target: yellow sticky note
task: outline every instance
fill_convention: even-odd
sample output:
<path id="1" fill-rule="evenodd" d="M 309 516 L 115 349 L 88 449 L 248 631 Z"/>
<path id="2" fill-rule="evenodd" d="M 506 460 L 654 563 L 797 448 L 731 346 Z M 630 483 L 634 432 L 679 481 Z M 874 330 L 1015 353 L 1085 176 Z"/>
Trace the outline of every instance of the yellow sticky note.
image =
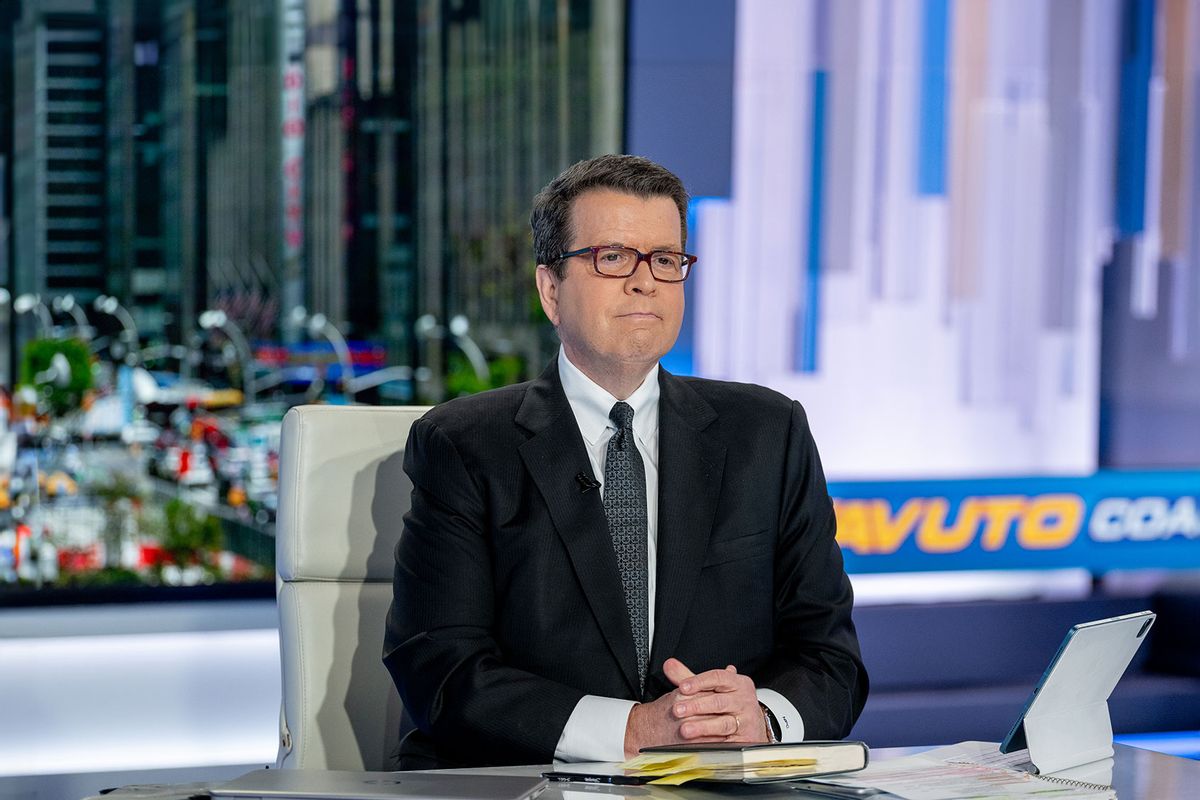
<path id="1" fill-rule="evenodd" d="M 640 755 L 621 764 L 621 768 L 639 775 L 655 775 L 687 768 L 696 761 L 695 757 L 690 755 L 670 757 L 666 757 L 654 755 Z"/>
<path id="2" fill-rule="evenodd" d="M 690 781 L 698 779 L 710 778 L 714 775 L 714 771 L 710 769 L 698 768 L 693 768 L 666 775 L 649 782 L 651 785 L 681 785 Z"/>

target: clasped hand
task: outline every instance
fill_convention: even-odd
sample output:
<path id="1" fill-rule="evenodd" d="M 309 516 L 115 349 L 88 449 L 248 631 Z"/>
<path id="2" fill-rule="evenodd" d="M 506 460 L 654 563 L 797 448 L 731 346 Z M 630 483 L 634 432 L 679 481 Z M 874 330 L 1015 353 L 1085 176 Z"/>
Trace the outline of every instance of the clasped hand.
<path id="1" fill-rule="evenodd" d="M 767 742 L 769 738 L 752 679 L 738 673 L 734 665 L 695 674 L 677 659 L 671 658 L 664 663 L 664 673 L 676 688 L 652 702 L 637 705 L 630 712 L 625 739 L 626 756 L 631 757 L 644 747 L 669 744 L 704 742 Z"/>

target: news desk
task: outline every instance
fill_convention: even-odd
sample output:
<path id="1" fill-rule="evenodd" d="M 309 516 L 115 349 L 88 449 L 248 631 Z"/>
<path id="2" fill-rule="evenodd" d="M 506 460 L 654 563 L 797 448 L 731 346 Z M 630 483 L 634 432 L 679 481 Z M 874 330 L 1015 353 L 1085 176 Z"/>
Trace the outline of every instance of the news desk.
<path id="1" fill-rule="evenodd" d="M 1116 743 L 1114 748 L 1113 785 L 1120 800 L 1197 800 L 1200 796 L 1200 762 Z M 732 798 L 753 798 L 757 800 L 799 800 L 800 795 L 786 784 L 720 786 L 693 784 L 679 787 L 619 786 L 551 782 L 536 800 L 581 800 L 622 797 L 649 800 L 716 800 Z M 444 770 L 447 774 L 538 775 L 550 766 L 525 766 Z M 886 748 L 870 751 L 873 762 L 914 753 L 928 748 Z M 132 786 L 104 795 L 114 800 L 147 796 Z M 154 793 L 155 800 L 185 800 L 197 796 L 193 788 L 175 795 Z"/>

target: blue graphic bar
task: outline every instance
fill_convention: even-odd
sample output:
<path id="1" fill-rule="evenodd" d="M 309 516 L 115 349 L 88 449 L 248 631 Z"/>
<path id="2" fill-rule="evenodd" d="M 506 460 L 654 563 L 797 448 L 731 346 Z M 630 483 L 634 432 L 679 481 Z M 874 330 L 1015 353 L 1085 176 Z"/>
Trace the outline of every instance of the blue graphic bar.
<path id="1" fill-rule="evenodd" d="M 947 66 L 950 13 L 949 0 L 925 0 L 922 14 L 921 67 L 917 149 L 917 191 L 919 195 L 938 196 L 946 194 L 946 147 L 948 120 L 946 111 L 947 91 Z"/>
<path id="2" fill-rule="evenodd" d="M 827 70 L 820 69 L 813 73 L 811 159 L 808 225 L 808 244 L 803 295 L 797 318 L 797 342 L 793 366 L 797 372 L 812 373 L 817 371 L 817 341 L 819 329 L 820 265 L 825 146 L 825 126 Z"/>
<path id="3" fill-rule="evenodd" d="M 1122 8 L 1117 135 L 1115 221 L 1121 239 L 1132 236 L 1144 231 L 1146 169 L 1147 165 L 1149 84 L 1153 65 L 1153 28 L 1156 9 L 1156 0 L 1125 0 Z"/>
<path id="4" fill-rule="evenodd" d="M 850 573 L 994 569 L 1028 569 L 1082 567 L 1099 574 L 1117 568 L 1200 568 L 1200 471 L 1156 472 L 1102 471 L 1086 478 L 1026 477 L 1008 479 L 830 483 L 838 520 L 838 539 Z"/>
<path id="5" fill-rule="evenodd" d="M 678 337 L 673 347 L 660 361 L 662 367 L 673 374 L 688 376 L 695 374 L 695 332 L 697 312 L 695 298 L 697 276 L 692 276 L 684 283 L 685 303 L 685 312 Z M 699 257 L 698 267 L 701 277 L 705 267 L 706 255 L 696 251 L 697 225 L 697 204 L 715 198 L 701 197 L 691 197 L 687 213 L 687 252 L 696 253 Z M 712 255 L 708 254 L 708 264 L 712 266 Z M 726 268 L 735 268 L 738 266 L 730 264 Z"/>

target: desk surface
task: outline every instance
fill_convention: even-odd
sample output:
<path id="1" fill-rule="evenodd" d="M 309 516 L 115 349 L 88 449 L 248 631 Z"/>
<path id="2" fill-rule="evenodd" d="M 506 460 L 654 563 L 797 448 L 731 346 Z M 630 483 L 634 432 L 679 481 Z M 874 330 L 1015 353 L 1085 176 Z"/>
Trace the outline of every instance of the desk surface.
<path id="1" fill-rule="evenodd" d="M 1200 793 L 1200 762 L 1119 744 L 1114 747 L 1114 784 L 1119 800 L 1194 800 Z M 643 800 L 727 800 L 734 797 L 758 800 L 794 800 L 798 796 L 784 784 L 749 786 L 716 786 L 696 784 L 679 787 L 623 786 L 565 783 L 551 783 L 537 800 L 601 800 L 620 797 Z M 514 767 L 480 768 L 442 771 L 468 774 L 511 774 L 538 775 L 549 766 L 518 766 Z M 885 748 L 870 751 L 874 762 L 911 754 L 928 748 Z M 137 791 L 135 786 L 106 795 L 106 799 L 146 797 L 146 793 Z M 198 787 L 194 785 L 177 795 L 154 793 L 153 798 L 187 800 Z"/>
<path id="2" fill-rule="evenodd" d="M 1183 800 L 1196 797 L 1200 790 L 1200 761 L 1173 756 L 1116 743 L 1114 747 L 1114 786 L 1120 800 Z"/>
<path id="3" fill-rule="evenodd" d="M 1114 744 L 1113 783 L 1119 800 L 1196 800 L 1200 795 L 1200 762 L 1120 744 Z M 566 783 L 552 783 L 538 796 L 538 800 L 581 800 L 623 797 L 650 800 L 728 800 L 736 793 L 737 798 L 752 797 L 756 800 L 795 799 L 796 793 L 781 784 L 736 787 L 735 792 L 728 791 L 733 787 L 693 784 L 680 787 L 618 786 Z M 479 769 L 446 770 L 465 773 L 512 774 L 538 774 L 549 767 L 522 766 Z M 871 750 L 872 762 L 913 754 L 929 748 L 884 748 Z"/>

